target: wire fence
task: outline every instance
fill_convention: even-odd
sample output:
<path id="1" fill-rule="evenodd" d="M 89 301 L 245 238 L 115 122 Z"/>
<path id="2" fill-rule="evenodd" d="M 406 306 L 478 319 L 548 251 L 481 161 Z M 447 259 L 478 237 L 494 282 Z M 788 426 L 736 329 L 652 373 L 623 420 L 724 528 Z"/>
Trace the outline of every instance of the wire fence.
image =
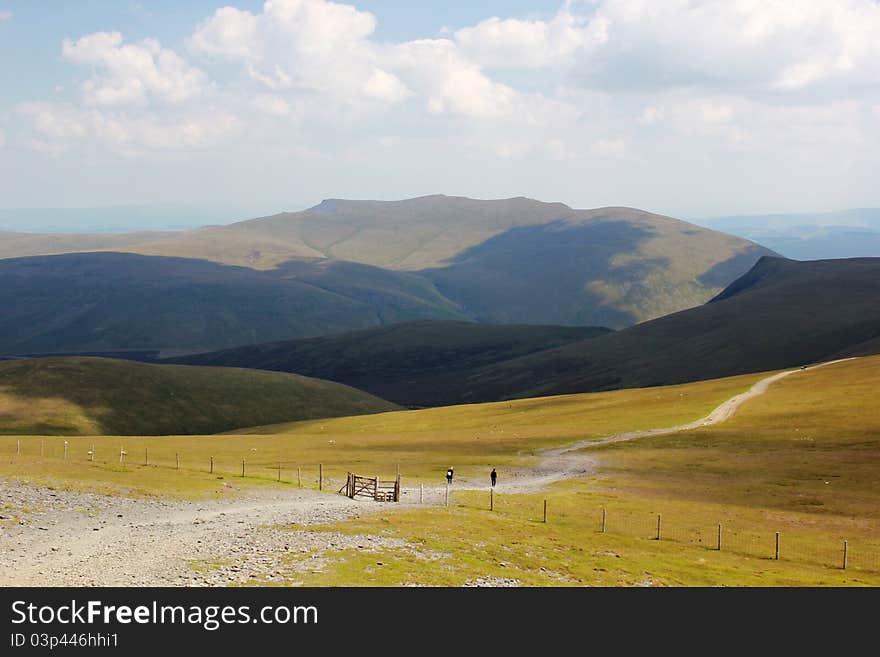
<path id="1" fill-rule="evenodd" d="M 712 525 L 699 525 L 679 518 L 622 509 L 601 508 L 595 511 L 594 531 L 606 534 L 645 538 L 664 543 L 688 544 L 711 550 L 720 550 L 753 558 L 789 561 L 857 572 L 880 573 L 880 541 L 835 539 L 824 533 L 796 530 L 772 531 L 753 522 L 729 520 Z M 0 453 L 12 458 L 61 460 L 81 464 L 85 461 L 101 467 L 133 471 L 140 468 L 152 468 L 211 474 L 219 478 L 236 477 L 280 482 L 300 487 L 333 492 L 345 485 L 348 469 L 343 466 L 288 460 L 249 460 L 248 455 L 238 458 L 225 455 L 221 458 L 173 452 L 166 448 L 155 450 L 145 446 L 135 451 L 96 442 L 84 446 L 80 439 L 75 450 L 67 440 L 22 439 L 0 448 Z M 541 511 L 544 522 L 548 521 L 546 500 Z M 422 501 L 421 490 L 416 496 Z M 550 516 L 551 523 L 555 515 L 554 511 Z"/>
<path id="2" fill-rule="evenodd" d="M 297 461 L 289 459 L 277 460 L 256 459 L 251 453 L 240 457 L 227 455 L 219 456 L 189 453 L 166 448 L 157 449 L 149 447 L 129 448 L 123 444 L 117 447 L 104 443 L 96 442 L 84 445 L 78 440 L 75 446 L 66 440 L 24 439 L 0 448 L 0 454 L 13 458 L 19 457 L 23 460 L 44 459 L 80 465 L 87 464 L 118 471 L 132 471 L 148 468 L 214 475 L 218 478 L 243 478 L 272 481 L 321 490 L 334 490 L 346 482 L 346 471 L 340 466 L 325 467 L 323 463 Z"/>
<path id="3" fill-rule="evenodd" d="M 753 558 L 794 562 L 869 573 L 880 573 L 880 544 L 866 540 L 837 539 L 814 531 L 788 529 L 777 531 L 750 522 L 731 520 L 707 526 L 690 523 L 679 518 L 672 519 L 661 514 L 648 514 L 625 510 L 603 508 L 595 512 L 595 531 L 608 534 L 645 538 L 663 543 L 689 544 L 710 550 L 723 551 Z"/>

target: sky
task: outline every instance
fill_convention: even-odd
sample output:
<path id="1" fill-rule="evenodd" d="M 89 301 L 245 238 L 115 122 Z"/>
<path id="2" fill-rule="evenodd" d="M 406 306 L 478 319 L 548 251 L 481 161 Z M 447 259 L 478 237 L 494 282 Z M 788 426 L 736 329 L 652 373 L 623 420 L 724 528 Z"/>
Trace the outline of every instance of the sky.
<path id="1" fill-rule="evenodd" d="M 0 210 L 52 208 L 191 208 L 194 216 L 231 220 L 308 208 L 326 198 L 399 199 L 438 193 L 483 198 L 529 197 L 583 208 L 629 206 L 683 218 L 786 212 L 818 212 L 880 205 L 880 2 L 873 0 L 507 0 L 500 1 L 284 0 L 223 2 L 158 0 L 0 0 Z M 83 213 L 67 212 L 60 221 L 78 222 Z"/>

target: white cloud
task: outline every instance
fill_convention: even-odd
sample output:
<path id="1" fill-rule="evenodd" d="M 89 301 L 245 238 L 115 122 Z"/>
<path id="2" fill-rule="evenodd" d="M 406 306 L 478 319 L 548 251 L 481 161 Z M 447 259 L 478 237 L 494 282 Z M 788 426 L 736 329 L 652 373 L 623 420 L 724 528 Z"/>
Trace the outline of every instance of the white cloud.
<path id="1" fill-rule="evenodd" d="M 98 32 L 64 42 L 62 53 L 81 78 L 54 95 L 68 102 L 21 104 L 3 127 L 20 142 L 48 154 L 75 153 L 86 159 L 97 153 L 148 159 L 168 154 L 181 160 L 208 151 L 229 155 L 226 165 L 258 187 L 275 178 L 250 172 L 244 162 L 260 163 L 253 171 L 297 171 L 330 194 L 343 194 L 346 168 L 358 184 L 395 185 L 404 178 L 421 191 L 450 191 L 449 180 L 472 188 L 495 180 L 497 187 L 548 198 L 567 183 L 578 194 L 602 193 L 602 204 L 637 204 L 651 194 L 677 203 L 685 196 L 709 195 L 710 171 L 738 203 L 745 195 L 732 181 L 747 179 L 769 187 L 773 166 L 779 166 L 790 182 L 771 193 L 798 188 L 797 174 L 814 161 L 855 171 L 876 169 L 880 113 L 877 3 L 864 0 L 599 0 L 566 3 L 544 20 L 498 15 L 446 33 L 446 37 L 389 42 L 376 36 L 376 17 L 352 4 L 317 0 L 270 0 L 253 10 L 224 6 L 194 25 L 182 51 L 149 39 L 128 43 L 116 32 Z M 701 190 L 683 195 L 674 186 L 702 176 Z M 400 162 L 416 160 L 426 164 L 401 171 Z M 278 185 L 288 190 L 289 176 L 278 174 Z"/>
<path id="2" fill-rule="evenodd" d="M 391 53 L 394 68 L 413 86 L 418 89 L 424 100 L 426 109 L 432 114 L 450 113 L 479 118 L 495 118 L 510 114 L 520 96 L 513 88 L 490 79 L 477 66 L 465 59 L 457 49 L 454 42 L 445 39 L 407 41 L 396 46 Z"/>
<path id="3" fill-rule="evenodd" d="M 863 126 L 864 104 L 854 100 L 843 100 L 825 104 L 770 104 L 740 96 L 708 96 L 672 93 L 659 100 L 656 125 L 659 131 L 685 138 L 711 139 L 720 145 L 733 149 L 777 154 L 814 149 L 845 148 L 858 149 L 870 127 Z"/>
<path id="4" fill-rule="evenodd" d="M 123 44 L 123 36 L 117 32 L 97 32 L 74 41 L 67 39 L 63 42 L 62 53 L 67 60 L 79 64 L 93 66 L 94 74 L 81 85 L 85 104 L 100 106 L 121 105 L 145 101 L 149 97 L 176 104 L 203 93 L 208 85 L 206 76 L 198 69 L 189 65 L 173 51 L 163 48 L 159 42 L 153 39 L 146 39 L 137 44 Z"/>
<path id="5" fill-rule="evenodd" d="M 606 157 L 618 158 L 626 155 L 628 150 L 626 143 L 623 139 L 600 139 L 593 143 L 592 148 L 593 152 L 601 156 Z"/>
<path id="6" fill-rule="evenodd" d="M 374 98 L 394 103 L 401 100 L 411 93 L 404 84 L 394 75 L 376 67 L 364 84 L 364 90 L 367 95 Z"/>
<path id="7" fill-rule="evenodd" d="M 644 108 L 638 120 L 639 124 L 650 125 L 662 120 L 664 116 L 662 108 L 652 105 Z"/>
<path id="8" fill-rule="evenodd" d="M 578 61 L 584 83 L 609 87 L 654 88 L 681 86 L 721 86 L 749 91 L 762 90 L 795 91 L 814 87 L 859 84 L 876 84 L 880 79 L 880 4 L 872 0 L 713 0 L 693 1 L 603 0 L 590 17 L 590 25 L 600 21 L 607 38 L 585 51 Z"/>
<path id="9" fill-rule="evenodd" d="M 252 99 L 252 105 L 254 109 L 263 114 L 279 117 L 289 116 L 291 112 L 291 105 L 284 98 L 271 94 L 260 94 Z"/>
<path id="10" fill-rule="evenodd" d="M 159 151 L 183 151 L 207 146 L 236 129 L 238 121 L 232 114 L 221 111 L 194 112 L 185 116 L 141 116 L 124 113 L 116 113 L 96 108 L 82 108 L 67 104 L 39 103 L 31 102 L 18 105 L 16 109 L 18 115 L 26 119 L 32 128 L 31 145 L 45 152 L 59 154 L 76 147 L 100 145 L 112 152 L 123 155 L 134 155 Z"/>
<path id="11" fill-rule="evenodd" d="M 207 20 L 199 24 L 189 40 L 190 49 L 202 56 L 220 56 L 239 60 L 248 77 L 265 89 L 291 98 L 308 94 L 322 99 L 325 112 L 340 109 L 371 112 L 412 100 L 429 115 L 450 115 L 481 119 L 534 114 L 535 99 L 489 77 L 456 41 L 448 39 L 424 39 L 392 44 L 378 42 L 372 38 L 377 23 L 374 16 L 353 6 L 320 0 L 273 0 L 264 4 L 261 12 L 256 14 L 231 8 L 219 9 Z"/>
<path id="12" fill-rule="evenodd" d="M 489 67 L 518 68 L 535 68 L 557 64 L 570 64 L 575 52 L 589 45 L 603 43 L 608 37 L 602 20 L 590 22 L 587 18 L 574 16 L 566 4 L 550 21 L 490 18 L 472 27 L 464 28 L 455 32 L 455 40 L 467 56 L 481 65 Z"/>
<path id="13" fill-rule="evenodd" d="M 191 47 L 195 50 L 214 55 L 222 55 L 247 58 L 255 55 L 258 44 L 259 19 L 248 11 L 244 11 L 231 7 L 223 7 L 215 11 L 212 17 L 198 25 L 190 40 Z"/>
<path id="14" fill-rule="evenodd" d="M 366 99 L 395 102 L 405 95 L 402 84 L 385 71 L 376 72 L 376 48 L 369 38 L 376 26 L 375 16 L 352 6 L 319 0 L 270 0 L 264 3 L 262 12 L 258 14 L 227 7 L 218 10 L 207 20 L 199 24 L 189 40 L 191 50 L 204 55 L 222 55 L 229 58 L 242 60 L 250 77 L 271 90 L 292 89 L 335 96 L 341 100 L 356 102 Z"/>

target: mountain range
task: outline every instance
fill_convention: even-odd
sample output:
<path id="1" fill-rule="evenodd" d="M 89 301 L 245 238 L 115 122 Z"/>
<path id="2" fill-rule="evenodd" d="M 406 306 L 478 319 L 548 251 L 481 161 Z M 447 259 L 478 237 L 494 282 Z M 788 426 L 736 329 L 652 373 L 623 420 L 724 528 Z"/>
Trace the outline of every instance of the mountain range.
<path id="1" fill-rule="evenodd" d="M 524 198 L 481 200 L 437 195 L 399 201 L 327 200 L 308 210 L 193 230 L 118 234 L 0 234 L 0 299 L 6 312 L 0 322 L 0 355 L 49 352 L 155 350 L 177 354 L 321 335 L 424 319 L 443 319 L 495 324 L 598 326 L 618 329 L 705 303 L 771 250 L 752 242 L 660 215 L 621 206 L 586 210 Z"/>
<path id="2" fill-rule="evenodd" d="M 718 217 L 696 221 L 701 225 L 755 241 L 789 258 L 801 260 L 860 257 L 880 257 L 880 208 L 861 208 L 834 212 L 777 214 Z"/>
<path id="3" fill-rule="evenodd" d="M 840 259 L 802 262 L 767 256 L 706 304 L 616 331 L 593 331 L 586 335 L 553 327 L 505 327 L 506 333 L 466 324 L 429 322 L 251 347 L 186 357 L 175 361 L 183 363 L 276 369 L 344 382 L 404 405 L 429 406 L 672 384 L 803 365 L 853 355 L 880 354 L 880 258 Z"/>

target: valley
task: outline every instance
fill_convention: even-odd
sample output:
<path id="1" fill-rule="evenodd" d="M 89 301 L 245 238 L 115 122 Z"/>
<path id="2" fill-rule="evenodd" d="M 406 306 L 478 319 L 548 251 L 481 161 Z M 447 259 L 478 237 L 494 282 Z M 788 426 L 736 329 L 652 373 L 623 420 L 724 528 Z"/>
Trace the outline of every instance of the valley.
<path id="1" fill-rule="evenodd" d="M 875 585 L 880 577 L 880 548 L 874 492 L 877 416 L 863 400 L 871 395 L 880 360 L 869 356 L 809 368 L 666 387 L 597 393 L 273 425 L 247 432 L 198 437 L 125 437 L 130 460 L 120 466 L 110 446 L 123 438 L 70 437 L 70 458 L 61 458 L 56 437 L 39 457 L 34 436 L 20 455 L 13 454 L 16 437 L 0 437 L 4 501 L 2 541 L 22 547 L 38 537 L 49 548 L 15 560 L 20 569 L 82 583 L 168 582 L 201 585 L 236 582 L 297 585 L 463 585 L 480 581 L 521 585 L 699 585 L 710 581 L 747 585 Z M 397 466 L 403 474 L 406 494 L 399 505 L 347 499 L 334 492 L 347 469 L 391 475 Z M 139 540 L 158 545 L 166 534 L 180 548 L 167 548 L 168 571 L 144 570 L 136 565 L 151 553 Z M 450 462 L 457 466 L 450 506 L 443 504 L 442 473 Z M 501 471 L 494 510 L 486 508 L 490 464 Z M 853 548 L 849 570 L 832 567 L 844 536 Z M 772 560 L 772 532 L 783 530 L 789 559 Z M 662 544 L 652 541 L 652 514 L 662 511 L 667 537 Z M 725 523 L 725 550 L 712 552 L 709 538 L 718 522 Z M 467 537 L 487 523 L 494 538 L 469 545 Z M 540 522 L 540 499 L 550 500 L 550 521 Z M 597 532 L 603 508 L 616 529 Z M 149 444 L 151 465 L 137 465 L 136 455 Z M 89 462 L 82 451 L 96 443 L 103 456 Z M 234 472 L 240 456 L 252 463 L 243 477 Z M 277 482 L 270 463 L 283 461 L 282 483 Z M 173 468 L 174 452 L 187 456 L 183 469 Z M 216 455 L 217 472 L 207 473 L 207 454 Z M 295 465 L 307 476 L 291 482 Z M 88 563 L 119 564 L 99 571 Z M 734 405 L 721 403 L 753 390 Z M 67 547 L 52 550 L 53 535 Z M 15 493 L 10 481 L 28 481 Z M 316 481 L 319 462 L 326 480 Z M 838 429 L 856 411 L 845 432 Z M 710 545 L 699 546 L 700 532 Z"/>

